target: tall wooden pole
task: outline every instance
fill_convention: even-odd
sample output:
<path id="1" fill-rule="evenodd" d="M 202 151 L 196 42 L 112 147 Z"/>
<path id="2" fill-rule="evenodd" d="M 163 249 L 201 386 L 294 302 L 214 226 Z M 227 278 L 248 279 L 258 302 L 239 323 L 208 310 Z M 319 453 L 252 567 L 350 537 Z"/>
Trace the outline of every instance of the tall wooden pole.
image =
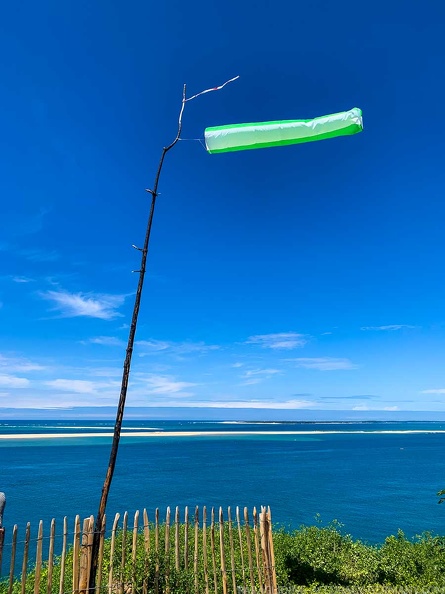
<path id="1" fill-rule="evenodd" d="M 94 533 L 91 556 L 91 566 L 88 589 L 90 594 L 95 590 L 101 532 L 103 528 L 103 522 L 108 496 L 115 467 L 119 444 L 124 411 L 128 385 L 135 336 L 145 273 L 149 242 L 156 202 L 158 185 L 164 161 L 166 154 L 179 142 L 182 129 L 182 118 L 186 102 L 206 93 L 219 90 L 240 77 L 236 76 L 219 86 L 204 90 L 186 99 L 186 87 L 184 83 L 182 103 L 179 115 L 177 135 L 170 145 L 163 148 L 152 190 L 147 190 L 152 196 L 144 244 L 142 248 L 133 247 L 141 251 L 141 264 L 139 272 L 139 279 L 134 306 L 123 369 L 121 388 L 108 467 L 106 474 L 99 506 L 95 522 Z"/>
<path id="2" fill-rule="evenodd" d="M 182 127 L 182 117 L 186 101 L 186 84 L 183 88 L 183 98 L 179 117 L 177 134 L 172 143 L 163 149 L 152 190 L 147 190 L 152 196 L 143 248 L 135 248 L 141 251 L 141 264 L 139 272 L 139 278 L 132 317 L 123 369 L 121 388 L 108 467 L 104 482 L 98 511 L 95 522 L 91 561 L 91 566 L 88 589 L 90 593 L 94 592 L 96 585 L 96 577 L 98 566 L 98 559 L 100 538 L 107 501 L 114 472 L 118 450 L 127 392 L 134 343 L 146 267 L 147 255 L 157 195 L 159 181 L 166 153 L 173 148 L 180 138 Z"/>

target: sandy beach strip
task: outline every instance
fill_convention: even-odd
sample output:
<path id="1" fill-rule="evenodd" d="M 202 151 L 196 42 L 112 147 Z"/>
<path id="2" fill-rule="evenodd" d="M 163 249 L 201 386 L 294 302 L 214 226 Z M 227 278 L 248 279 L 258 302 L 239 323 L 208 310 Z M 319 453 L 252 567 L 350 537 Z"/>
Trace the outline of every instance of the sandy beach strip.
<path id="1" fill-rule="evenodd" d="M 297 431 L 195 431 L 154 431 L 150 432 L 144 431 L 134 431 L 127 433 L 125 429 L 121 434 L 122 438 L 133 437 L 145 438 L 162 437 L 226 437 L 249 436 L 290 436 L 295 435 L 304 436 L 341 434 L 345 435 L 350 434 L 359 434 L 363 435 L 372 434 L 440 434 L 445 433 L 445 430 L 396 430 L 364 431 L 360 430 L 346 431 L 331 430 L 323 431 L 319 430 Z M 39 433 L 17 434 L 0 434 L 0 440 L 25 440 L 44 439 L 83 438 L 112 437 L 114 433 L 81 432 L 83 433 Z"/>

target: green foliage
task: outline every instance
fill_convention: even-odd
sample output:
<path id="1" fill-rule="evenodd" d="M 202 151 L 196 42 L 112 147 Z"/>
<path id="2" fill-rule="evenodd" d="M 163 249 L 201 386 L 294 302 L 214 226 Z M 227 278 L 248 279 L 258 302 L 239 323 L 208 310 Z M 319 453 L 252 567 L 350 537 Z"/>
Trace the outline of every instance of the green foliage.
<path id="1" fill-rule="evenodd" d="M 335 522 L 327 526 L 304 526 L 291 534 L 284 531 L 275 532 L 274 541 L 276 562 L 280 577 L 279 584 L 304 588 L 291 591 L 300 592 L 320 591 L 330 591 L 328 587 L 336 587 L 332 591 L 341 592 L 343 586 L 345 592 L 368 592 L 391 591 L 391 588 L 410 587 L 415 589 L 411 592 L 445 591 L 445 538 L 426 533 L 410 541 L 400 530 L 397 536 L 389 536 L 380 547 L 367 545 L 358 540 L 353 540 L 350 535 L 342 533 L 340 525 Z"/>
<path id="2" fill-rule="evenodd" d="M 444 537 L 433 536 L 428 532 L 411 541 L 404 536 L 403 532 L 399 531 L 397 536 L 391 536 L 386 539 L 380 550 L 380 564 L 381 580 L 385 583 L 396 585 L 441 586 L 445 589 L 445 541 Z"/>
<path id="3" fill-rule="evenodd" d="M 293 532 L 280 529 L 274 532 L 275 561 L 279 594 L 343 594 L 412 594 L 445 592 L 445 538 L 426 533 L 413 539 L 407 539 L 401 530 L 397 535 L 388 537 L 381 546 L 368 545 L 343 532 L 340 524 L 334 522 L 328 525 L 304 526 Z M 188 531 L 188 558 L 184 558 L 185 527 L 181 524 L 179 536 L 181 552 L 178 569 L 174 546 L 174 526 L 170 527 L 170 546 L 165 547 L 165 526 L 160 526 L 157 541 L 154 527 L 150 525 L 150 537 L 148 547 L 142 532 L 137 535 L 136 553 L 133 553 L 133 533 L 119 530 L 115 538 L 113 555 L 111 555 L 111 542 L 108 538 L 104 544 L 101 591 L 106 594 L 111 579 L 111 594 L 205 594 L 207 584 L 209 593 L 215 592 L 214 565 L 216 569 L 218 592 L 222 592 L 219 544 L 219 532 L 215 530 L 214 554 L 211 549 L 211 531 L 207 528 L 207 555 L 203 557 L 203 532 L 201 527 L 196 533 L 191 525 Z M 35 572 L 32 568 L 26 575 L 25 594 L 58 594 L 62 561 L 58 558 L 53 569 L 52 586 L 48 588 L 48 565 L 42 567 L 40 585 L 35 591 Z M 247 584 L 247 592 L 251 592 L 248 564 L 248 547 L 245 537 L 241 547 L 236 529 L 232 534 L 235 571 L 237 585 Z M 73 574 L 73 552 L 71 548 L 66 556 L 63 592 L 69 592 Z M 225 529 L 224 546 L 229 592 L 232 592 L 231 556 L 229 534 Z M 13 582 L 12 594 L 22 594 L 21 579 Z M 256 567 L 254 567 L 254 591 L 261 592 Z M 0 594 L 8 594 L 8 583 L 0 580 Z M 255 537 L 252 529 L 250 547 L 255 554 Z M 195 544 L 199 552 L 196 562 L 197 573 L 195 574 Z M 241 558 L 247 571 L 243 577 Z M 206 583 L 205 563 L 208 570 Z"/>
<path id="4" fill-rule="evenodd" d="M 311 526 L 303 526 L 292 534 L 281 532 L 275 533 L 274 537 L 275 557 L 279 558 L 281 574 L 286 569 L 289 582 L 300 585 L 316 584 L 321 585 L 332 584 L 343 585 L 376 583 L 378 575 L 378 552 L 376 548 L 365 545 L 359 541 L 353 541 L 350 535 L 345 535 L 341 533 L 339 524 L 335 522 L 325 527 Z"/>

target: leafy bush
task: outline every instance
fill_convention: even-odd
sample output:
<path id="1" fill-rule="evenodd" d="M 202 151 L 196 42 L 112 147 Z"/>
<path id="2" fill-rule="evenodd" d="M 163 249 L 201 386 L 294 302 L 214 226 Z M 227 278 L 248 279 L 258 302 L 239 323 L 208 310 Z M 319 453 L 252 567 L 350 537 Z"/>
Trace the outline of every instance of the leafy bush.
<path id="1" fill-rule="evenodd" d="M 421 594 L 445 592 L 445 538 L 425 533 L 413 539 L 407 539 L 401 530 L 397 535 L 388 537 L 381 546 L 368 545 L 342 532 L 341 526 L 337 521 L 325 526 L 304 526 L 292 532 L 279 529 L 274 532 L 275 562 L 279 594 L 343 594 Z M 214 567 L 217 575 L 216 591 L 221 591 L 220 551 L 216 541 L 213 555 L 210 549 L 210 535 L 207 529 L 207 557 L 202 556 L 202 528 L 197 531 L 199 557 L 196 561 L 196 574 L 194 557 L 195 543 L 195 529 L 188 529 L 189 559 L 184 559 L 183 547 L 177 567 L 172 529 L 170 535 L 171 545 L 165 550 L 165 525 L 159 528 L 159 547 L 155 542 L 155 531 L 151 529 L 149 547 L 145 547 L 144 534 L 138 534 L 138 545 L 133 556 L 131 532 L 118 531 L 111 557 L 111 540 L 105 540 L 101 590 L 107 594 L 111 574 L 111 594 L 202 594 L 215 592 Z M 41 570 L 40 588 L 35 589 L 35 569 L 28 572 L 23 590 L 20 577 L 13 582 L 11 594 L 59 594 L 61 563 L 58 557 L 52 571 L 52 585 L 48 587 L 48 566 L 44 564 Z M 236 584 L 247 584 L 247 591 L 251 593 L 248 568 L 243 576 L 241 557 L 247 569 L 248 550 L 246 541 L 241 547 L 234 531 L 233 544 Z M 63 593 L 71 590 L 73 566 L 73 552 L 71 548 L 66 557 Z M 232 581 L 229 539 L 226 531 L 225 540 L 228 591 L 232 592 Z M 0 583 L 0 594 L 8 594 L 9 583 L 3 579 Z M 261 591 L 255 569 L 254 592 Z M 184 526 L 180 526 L 180 541 L 184 543 L 185 535 Z M 251 550 L 256 551 L 253 530 L 251 536 Z M 209 571 L 204 572 L 204 563 Z M 237 590 L 243 592 L 243 586 Z"/>

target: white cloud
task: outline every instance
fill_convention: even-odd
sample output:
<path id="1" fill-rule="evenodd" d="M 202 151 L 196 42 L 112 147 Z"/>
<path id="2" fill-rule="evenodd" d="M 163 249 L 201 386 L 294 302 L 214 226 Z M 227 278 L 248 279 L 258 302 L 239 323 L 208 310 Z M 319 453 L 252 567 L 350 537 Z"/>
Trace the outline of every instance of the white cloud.
<path id="1" fill-rule="evenodd" d="M 380 408 L 373 407 L 373 408 L 363 404 L 352 407 L 352 410 L 357 411 L 398 411 L 401 409 L 397 406 L 384 406 Z"/>
<path id="2" fill-rule="evenodd" d="M 174 394 L 177 396 L 188 396 L 192 395 L 190 392 L 183 392 L 183 390 L 197 385 L 194 383 L 177 381 L 176 379 L 169 376 L 151 375 L 145 378 L 145 383 L 148 389 L 147 392 L 151 394 Z"/>
<path id="3" fill-rule="evenodd" d="M 348 359 L 344 358 L 337 358 L 325 357 L 323 358 L 301 358 L 287 359 L 286 361 L 295 363 L 298 367 L 302 367 L 308 369 L 314 369 L 322 371 L 343 370 L 348 370 L 355 369 L 357 366 Z"/>
<path id="4" fill-rule="evenodd" d="M 361 330 L 366 331 L 393 331 L 400 330 L 405 328 L 410 329 L 414 329 L 415 327 L 416 326 L 401 324 L 392 324 L 394 325 L 372 326 L 361 327 Z"/>
<path id="5" fill-rule="evenodd" d="M 122 347 L 126 345 L 125 341 L 122 340 L 116 337 L 110 336 L 99 336 L 86 340 L 88 341 L 80 341 L 84 344 L 89 343 L 93 344 L 97 344 L 105 346 L 115 346 Z"/>
<path id="6" fill-rule="evenodd" d="M 192 406 L 214 408 L 228 408 L 263 409 L 278 409 L 282 410 L 293 409 L 299 409 L 316 406 L 316 403 L 310 401 L 290 399 L 286 401 L 258 400 L 236 401 L 221 401 L 194 403 L 189 403 L 188 406 Z"/>
<path id="7" fill-rule="evenodd" d="M 256 385 L 278 373 L 280 373 L 280 370 L 274 369 L 268 368 L 270 369 L 259 369 L 247 370 L 243 375 L 244 380 L 241 385 Z"/>
<path id="8" fill-rule="evenodd" d="M 59 311 L 62 317 L 73 317 L 84 316 L 108 320 L 122 315 L 117 310 L 123 303 L 125 299 L 126 295 L 95 294 L 97 295 L 76 293 L 72 293 L 62 290 L 50 290 L 40 294 L 44 299 L 54 302 L 54 310 Z"/>
<path id="9" fill-rule="evenodd" d="M 262 335 L 257 335 L 249 337 L 245 344 L 255 344 L 261 346 L 262 348 L 277 349 L 287 349 L 289 350 L 302 347 L 309 341 L 305 335 L 293 332 L 286 332 L 284 333 L 278 333 Z"/>
<path id="10" fill-rule="evenodd" d="M 445 394 L 445 388 L 440 388 L 438 389 L 432 389 L 424 390 L 419 393 L 423 394 Z"/>
<path id="11" fill-rule="evenodd" d="M 221 347 L 217 345 L 208 345 L 203 342 L 180 342 L 176 343 L 171 341 L 165 341 L 153 339 L 148 340 L 138 340 L 135 344 L 144 350 L 150 352 L 164 351 L 168 350 L 177 355 L 185 355 L 193 353 L 204 353 L 211 351 L 217 350 Z"/>
<path id="12" fill-rule="evenodd" d="M 217 345 L 208 345 L 203 342 L 192 343 L 194 342 L 183 342 L 183 343 L 172 344 L 172 349 L 179 354 L 201 353 L 205 353 L 209 351 L 219 350 L 221 346 Z"/>
<path id="13" fill-rule="evenodd" d="M 122 367 L 115 366 L 117 367 L 100 367 L 96 368 L 86 369 L 88 375 L 96 377 L 118 377 L 122 376 Z"/>
<path id="14" fill-rule="evenodd" d="M 249 370 L 245 372 L 244 377 L 248 377 L 258 375 L 263 375 L 270 376 L 275 374 L 280 373 L 280 370 L 267 368 L 268 369 L 259 369 Z"/>
<path id="15" fill-rule="evenodd" d="M 95 392 L 95 385 L 93 382 L 85 380 L 65 379 L 58 379 L 54 380 L 43 382 L 48 386 L 55 389 L 74 393 L 85 394 L 91 394 Z"/>
<path id="16" fill-rule="evenodd" d="M 244 364 L 240 362 L 237 362 L 233 364 L 230 366 L 234 368 L 239 368 L 244 366 Z"/>
<path id="17" fill-rule="evenodd" d="M 23 358 L 12 357 L 8 357 L 0 354 L 0 370 L 3 369 L 7 370 L 9 372 L 20 372 L 37 371 L 41 371 L 45 369 L 45 367 L 41 365 L 28 360 Z"/>
<path id="18" fill-rule="evenodd" d="M 151 339 L 153 340 L 139 340 L 134 343 L 145 350 L 153 352 L 161 351 L 169 349 L 171 344 L 170 342 Z"/>
<path id="19" fill-rule="evenodd" d="M 5 388 L 25 388 L 29 386 L 30 382 L 27 378 L 18 377 L 8 374 L 0 374 L 0 387 Z"/>
<path id="20" fill-rule="evenodd" d="M 13 278 L 12 276 L 12 281 L 16 283 L 26 283 L 33 282 L 33 279 L 21 276 L 14 276 Z"/>

